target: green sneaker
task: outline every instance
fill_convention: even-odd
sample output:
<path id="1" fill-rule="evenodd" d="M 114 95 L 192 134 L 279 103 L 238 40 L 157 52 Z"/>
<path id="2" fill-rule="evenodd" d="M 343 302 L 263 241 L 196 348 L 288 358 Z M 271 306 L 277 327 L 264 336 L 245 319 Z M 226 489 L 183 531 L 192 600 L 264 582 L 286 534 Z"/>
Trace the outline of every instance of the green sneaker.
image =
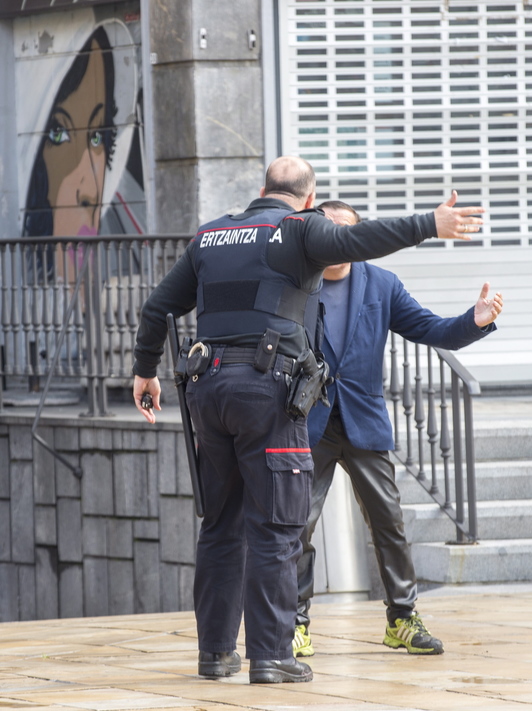
<path id="1" fill-rule="evenodd" d="M 420 616 L 415 612 L 410 618 L 396 618 L 394 627 L 388 622 L 383 644 L 395 649 L 401 647 L 405 647 L 410 654 L 434 655 L 443 653 L 444 651 L 442 642 L 436 638 L 432 636 L 423 623 Z"/>
<path id="2" fill-rule="evenodd" d="M 295 629 L 295 635 L 292 643 L 294 656 L 297 657 L 309 657 L 314 655 L 314 650 L 311 641 L 310 635 L 305 625 L 297 625 Z"/>

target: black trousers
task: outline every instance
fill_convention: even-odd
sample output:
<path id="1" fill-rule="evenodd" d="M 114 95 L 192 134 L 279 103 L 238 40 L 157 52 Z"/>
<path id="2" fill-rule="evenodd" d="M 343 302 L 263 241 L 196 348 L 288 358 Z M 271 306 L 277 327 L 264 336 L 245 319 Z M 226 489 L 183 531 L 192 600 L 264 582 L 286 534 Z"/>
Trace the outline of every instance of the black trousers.
<path id="1" fill-rule="evenodd" d="M 313 449 L 314 471 L 311 511 L 308 522 L 301 536 L 303 551 L 298 563 L 298 607 L 297 624 L 310 624 L 309 611 L 313 590 L 315 550 L 311 540 L 333 478 L 335 466 L 338 462 L 350 476 L 355 496 L 372 536 L 380 574 L 386 593 L 387 616 L 390 621 L 412 614 L 417 596 L 417 584 L 409 546 L 406 540 L 399 493 L 395 480 L 395 470 L 388 453 L 358 449 L 348 441 L 338 409 L 333 409 L 323 437 Z"/>
<path id="2" fill-rule="evenodd" d="M 222 365 L 218 372 L 208 370 L 194 382 L 188 380 L 186 397 L 197 433 L 201 480 L 204 492 L 205 516 L 202 521 L 197 550 L 194 597 L 200 651 L 217 652 L 234 650 L 243 612 L 246 634 L 246 656 L 251 659 L 284 659 L 292 656 L 292 642 L 297 609 L 297 563 L 301 550 L 300 537 L 309 513 L 312 476 L 312 459 L 305 420 L 293 423 L 284 411 L 287 389 L 281 367 L 262 374 L 249 365 Z"/>

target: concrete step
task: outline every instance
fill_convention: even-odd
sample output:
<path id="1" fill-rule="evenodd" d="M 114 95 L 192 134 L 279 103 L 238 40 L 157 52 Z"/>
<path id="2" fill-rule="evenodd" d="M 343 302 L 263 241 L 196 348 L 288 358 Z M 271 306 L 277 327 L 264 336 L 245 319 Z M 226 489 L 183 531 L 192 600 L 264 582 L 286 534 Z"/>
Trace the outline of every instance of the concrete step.
<path id="1" fill-rule="evenodd" d="M 475 466 L 477 495 L 477 501 L 486 501 L 532 499 L 532 461 L 527 460 L 512 461 L 478 462 Z M 398 466 L 396 476 L 396 480 L 401 493 L 401 504 L 417 504 L 430 503 L 432 500 L 430 496 L 411 474 Z M 443 492 L 443 467 L 437 467 L 438 484 Z M 450 477 L 451 496 L 453 501 L 455 488 L 454 476 Z M 464 489 L 466 492 L 466 481 L 464 472 Z M 452 476 L 455 471 L 451 471 Z"/>
<path id="2" fill-rule="evenodd" d="M 418 579 L 430 585 L 451 585 L 501 583 L 532 580 L 532 430 L 532 397 L 521 395 L 517 398 L 480 397 L 474 400 L 474 448 L 476 476 L 478 526 L 480 543 L 473 545 L 447 545 L 444 541 L 455 541 L 456 529 L 447 515 L 439 509 L 430 496 L 401 466 L 397 465 L 397 480 L 400 491 L 408 540 L 412 541 L 412 554 Z M 438 452 L 438 485 L 443 489 L 441 457 Z M 429 447 L 424 446 L 425 470 L 429 469 L 430 458 Z M 454 500 L 454 481 L 451 463 L 451 493 Z M 465 457 L 465 444 L 462 440 L 462 456 Z M 413 448 L 417 453 L 417 442 L 413 439 Z M 401 440 L 404 447 L 405 440 L 403 432 Z"/>
<path id="3" fill-rule="evenodd" d="M 532 498 L 523 500 L 485 501 L 477 502 L 478 536 L 480 540 L 532 538 Z M 402 507 L 407 538 L 411 543 L 444 542 L 455 539 L 456 528 L 450 518 L 435 504 L 410 504 Z"/>
<path id="4" fill-rule="evenodd" d="M 511 582 L 532 580 L 531 564 L 532 548 L 532 538 L 525 539 L 483 540 L 473 545 L 448 545 L 438 542 L 413 544 L 412 555 L 418 581 L 446 584 Z"/>
<path id="5" fill-rule="evenodd" d="M 487 422 L 483 420 L 478 421 L 474 420 L 474 453 L 476 462 L 481 462 L 499 460 L 532 460 L 532 403 L 530 409 L 530 418 L 521 420 L 495 420 Z M 423 431 L 423 452 L 425 467 L 428 471 L 430 464 L 430 448 L 427 438 L 426 431 Z M 406 443 L 405 422 L 399 421 L 399 442 L 400 450 L 406 451 Z M 414 456 L 417 456 L 417 433 L 413 422 L 412 429 L 412 444 Z M 462 457 L 465 457 L 465 442 L 462 429 Z M 452 424 L 449 420 L 451 446 L 452 448 Z M 438 441 L 437 450 L 437 457 L 441 461 Z M 451 461 L 454 453 L 450 451 Z"/>
<path id="6" fill-rule="evenodd" d="M 481 424 L 475 425 L 474 448 L 476 462 L 499 460 L 522 459 L 531 461 L 532 457 L 532 427 L 518 422 L 510 423 L 500 423 L 501 427 L 485 427 Z"/>

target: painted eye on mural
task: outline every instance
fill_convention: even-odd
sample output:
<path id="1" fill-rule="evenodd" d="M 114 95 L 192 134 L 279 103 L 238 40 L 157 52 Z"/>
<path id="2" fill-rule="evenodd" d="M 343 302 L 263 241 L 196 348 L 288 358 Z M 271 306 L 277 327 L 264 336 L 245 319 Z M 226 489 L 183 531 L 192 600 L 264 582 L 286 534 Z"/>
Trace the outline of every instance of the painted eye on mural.
<path id="1" fill-rule="evenodd" d="M 90 136 L 90 142 L 91 146 L 95 148 L 99 146 L 103 143 L 103 133 L 100 131 L 93 131 Z"/>
<path id="2" fill-rule="evenodd" d="M 60 145 L 66 142 L 70 142 L 70 136 L 68 131 L 65 127 L 60 125 L 59 123 L 55 123 L 49 130 L 48 134 L 48 138 L 50 142 L 54 145 Z"/>

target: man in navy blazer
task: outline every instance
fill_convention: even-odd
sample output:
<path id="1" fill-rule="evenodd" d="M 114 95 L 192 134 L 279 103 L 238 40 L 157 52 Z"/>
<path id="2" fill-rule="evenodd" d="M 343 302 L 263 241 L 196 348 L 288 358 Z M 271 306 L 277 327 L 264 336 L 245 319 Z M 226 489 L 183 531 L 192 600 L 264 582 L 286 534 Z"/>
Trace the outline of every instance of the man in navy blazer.
<path id="1" fill-rule="evenodd" d="M 454 351 L 484 337 L 496 329 L 493 322 L 501 311 L 503 302 L 499 292 L 490 300 L 488 283 L 484 284 L 476 305 L 458 317 L 443 318 L 422 307 L 407 291 L 395 274 L 368 263 L 346 263 L 325 269 L 321 299 L 325 305 L 325 335 L 322 349 L 335 381 L 327 388 L 331 409 L 318 403 L 308 416 L 309 439 L 314 461 L 314 471 L 311 514 L 301 537 L 303 552 L 298 564 L 298 612 L 293 646 L 296 656 L 312 656 L 314 652 L 308 630 L 310 599 L 313 593 L 315 551 L 311 539 L 333 477 L 336 464 L 340 463 L 349 475 L 356 497 L 372 536 L 381 577 L 386 591 L 387 623 L 384 644 L 393 648 L 405 647 L 411 654 L 440 654 L 444 652 L 442 642 L 429 633 L 415 609 L 417 584 L 409 546 L 406 540 L 399 492 L 395 482 L 395 470 L 388 452 L 394 448 L 392 429 L 383 394 L 383 362 L 388 330 L 393 331 L 413 342 Z M 355 224 L 360 218 L 350 206 L 340 201 L 329 201 L 319 206 L 336 224 Z"/>

